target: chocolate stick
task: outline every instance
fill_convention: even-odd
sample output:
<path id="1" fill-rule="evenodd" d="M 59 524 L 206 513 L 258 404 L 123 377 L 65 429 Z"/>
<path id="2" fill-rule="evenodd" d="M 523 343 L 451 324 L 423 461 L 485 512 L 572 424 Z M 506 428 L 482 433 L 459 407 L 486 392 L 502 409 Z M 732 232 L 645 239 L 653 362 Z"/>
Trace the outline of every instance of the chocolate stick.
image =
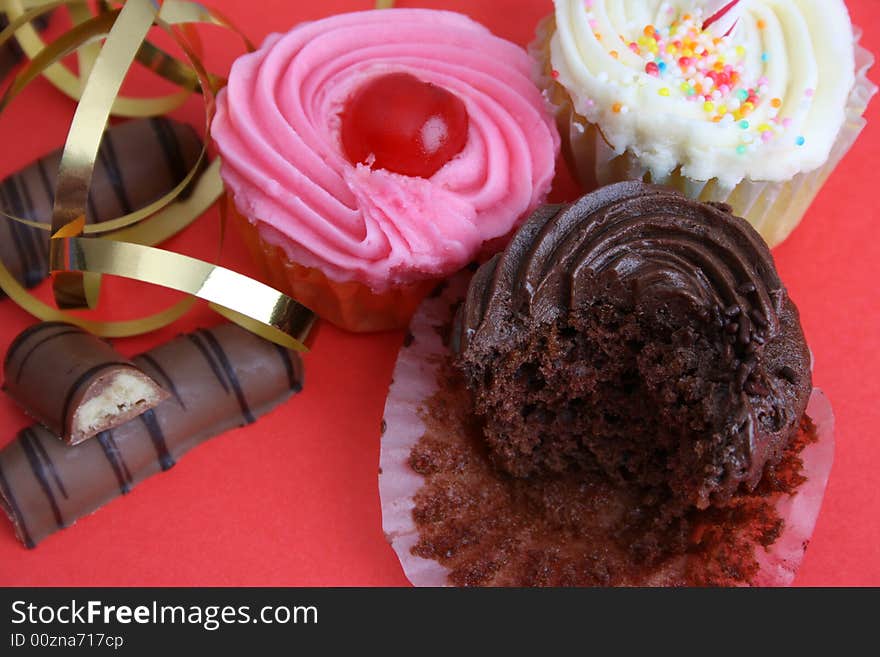
<path id="1" fill-rule="evenodd" d="M 202 147 L 200 138 L 192 127 L 164 117 L 134 120 L 118 124 L 106 131 L 100 148 L 89 196 L 86 220 L 94 222 L 112 219 L 142 208 L 170 191 L 183 180 L 197 159 Z M 0 181 L 0 209 L 17 217 L 44 222 L 51 221 L 55 184 L 62 151 L 58 149 Z M 0 217 L 0 258 L 16 279 L 30 288 L 36 285 L 48 276 L 47 266 L 49 233 Z"/>
<path id="2" fill-rule="evenodd" d="M 135 364 L 172 394 L 167 400 L 132 421 L 78 445 L 66 445 L 40 426 L 26 428 L 0 452 L 0 499 L 22 543 L 31 548 L 57 530 L 71 525 L 80 517 L 90 514 L 117 496 L 126 494 L 139 482 L 174 465 L 185 452 L 211 437 L 254 421 L 300 390 L 304 376 L 299 356 L 233 325 L 227 323 L 209 330 L 201 330 L 177 338 L 132 360 Z"/>
<path id="3" fill-rule="evenodd" d="M 52 433 L 68 443 L 77 444 L 101 432 L 117 427 L 155 406 L 168 397 L 167 393 L 130 361 L 122 357 L 110 344 L 76 326 L 60 322 L 46 322 L 31 326 L 20 334 L 8 349 L 4 365 L 5 380 L 4 389 L 24 410 Z"/>

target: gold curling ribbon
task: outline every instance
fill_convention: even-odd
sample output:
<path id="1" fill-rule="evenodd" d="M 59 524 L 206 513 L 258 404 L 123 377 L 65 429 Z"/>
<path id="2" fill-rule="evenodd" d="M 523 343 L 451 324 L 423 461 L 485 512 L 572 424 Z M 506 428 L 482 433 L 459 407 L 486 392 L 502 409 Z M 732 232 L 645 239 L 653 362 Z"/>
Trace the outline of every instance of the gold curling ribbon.
<path id="1" fill-rule="evenodd" d="M 150 316 L 133 320 L 110 322 L 96 322 L 58 310 L 42 302 L 25 289 L 0 262 L 0 285 L 10 298 L 28 312 L 41 319 L 48 321 L 69 321 L 104 337 L 120 337 L 139 334 L 158 329 L 175 321 L 194 305 L 194 299 L 187 298 L 160 312 Z M 162 230 L 167 234 L 174 233 L 190 223 L 219 197 L 222 189 L 217 170 L 216 182 L 212 185 L 210 180 L 201 179 L 189 200 L 189 216 L 182 215 L 183 208 L 171 206 L 161 211 L 151 220 L 163 220 Z M 69 2 L 34 2 L 30 4 L 41 5 L 23 18 L 13 19 L 13 23 L 3 32 L 0 43 L 4 42 L 24 19 L 28 19 L 64 4 L 82 4 Z M 56 42 L 43 57 L 42 66 L 61 57 L 58 53 L 74 51 L 62 36 L 62 43 Z M 134 227 L 134 237 L 145 242 L 154 242 L 155 231 L 145 222 Z M 97 229 L 107 229 L 132 224 L 132 219 L 122 224 L 118 220 L 93 227 Z M 48 230 L 49 225 L 18 220 Z M 156 203 L 170 203 L 172 196 L 167 194 L 165 198 Z M 189 175 L 191 180 L 200 163 L 196 163 Z M 24 70 L 15 81 L 19 82 L 28 75 Z M 79 36 L 81 42 L 86 42 L 91 35 Z M 8 93 L 5 102 L 9 102 L 13 96 Z M 206 110 L 206 125 L 211 118 Z M 144 210 L 150 210 L 158 206 L 154 205 Z M 181 188 L 185 187 L 186 181 L 182 181 Z M 204 148 L 200 157 L 204 158 Z M 174 195 L 178 190 L 171 190 Z"/>
<path id="2" fill-rule="evenodd" d="M 185 89 L 156 99 L 116 97 L 111 114 L 133 118 L 155 116 L 167 113 L 181 106 L 193 92 L 200 91 L 197 77 L 191 68 L 145 40 L 137 54 L 138 61 L 165 79 Z M 0 9 L 6 13 L 11 23 L 6 30 L 13 34 L 24 52 L 31 60 L 48 47 L 30 23 L 33 19 L 62 6 L 67 6 L 75 27 L 92 18 L 86 1 L 80 0 L 0 0 Z M 217 12 L 212 12 L 195 3 L 180 3 L 171 1 L 163 5 L 159 13 L 167 23 L 210 23 L 235 32 L 242 40 L 249 51 L 255 50 L 253 44 L 233 23 Z M 79 100 L 84 82 L 99 49 L 98 44 L 87 44 L 79 53 L 79 77 L 60 63 L 55 63 L 44 71 L 43 75 L 59 90 L 75 100 Z M 103 0 L 97 4 L 102 13 L 113 11 L 112 3 Z M 218 89 L 225 81 L 220 78 L 208 75 Z M 192 32 L 187 35 L 194 42 L 198 41 L 198 34 Z"/>
<path id="3" fill-rule="evenodd" d="M 62 6 L 78 5 L 86 4 L 80 0 L 57 0 L 53 2 L 40 1 L 2 0 L 0 6 L 9 18 L 10 24 L 7 29 L 15 33 L 15 37 L 25 55 L 33 61 L 47 46 L 29 20 Z M 193 93 L 190 89 L 182 89 L 181 91 L 157 98 L 137 98 L 119 97 L 115 99 L 112 114 L 131 118 L 155 116 L 168 113 L 182 106 Z M 75 100 L 80 98 L 84 79 L 76 75 L 60 63 L 54 63 L 41 73 L 61 92 Z"/>
<path id="4" fill-rule="evenodd" d="M 84 210 L 90 178 L 103 130 L 122 81 L 133 60 L 142 52 L 148 30 L 154 23 L 169 33 L 187 55 L 206 102 L 206 119 L 209 124 L 213 111 L 213 95 L 224 81 L 207 73 L 185 35 L 171 26 L 200 22 L 229 26 L 229 20 L 216 16 L 197 3 L 168 0 L 160 8 L 148 0 L 129 0 L 119 9 L 110 9 L 91 19 L 76 13 L 75 38 L 66 35 L 36 54 L 34 61 L 13 82 L 2 105 L 6 104 L 30 81 L 53 66 L 63 57 L 104 32 L 108 38 L 99 52 L 89 49 L 80 59 L 92 71 L 86 80 L 60 167 L 49 268 L 55 273 L 56 300 L 63 306 L 79 306 L 94 300 L 100 274 L 112 274 L 160 285 L 206 299 L 214 310 L 268 339 L 290 348 L 304 350 L 303 342 L 316 318 L 310 311 L 282 293 L 236 272 L 182 255 L 144 245 L 178 231 L 196 216 L 189 213 L 214 201 L 222 192 L 217 160 L 205 171 L 191 199 L 177 206 L 167 207 L 152 218 L 137 224 L 142 217 L 134 215 L 85 227 Z M 164 326 L 184 314 L 195 301 L 190 297 L 151 317 L 123 322 L 95 322 L 48 307 L 25 290 L 0 262 L 0 285 L 11 299 L 39 318 L 68 320 L 106 337 L 133 335 Z M 11 23 L 25 19 L 21 12 L 9 25 L 12 32 L 34 28 Z M 75 3 L 71 0 L 60 3 L 29 3 L 41 9 Z M 109 232 L 100 239 L 82 238 L 83 232 Z M 4 6 L 23 7 L 20 0 L 1 0 Z M 177 61 L 162 53 L 163 67 Z M 129 239 L 124 243 L 108 237 Z"/>
<path id="5" fill-rule="evenodd" d="M 375 9 L 383 9 L 392 8 L 394 5 L 394 0 L 377 0 L 375 4 Z"/>
<path id="6" fill-rule="evenodd" d="M 177 290 L 208 301 L 231 311 L 228 316 L 249 319 L 248 328 L 289 348 L 300 349 L 314 321 L 311 313 L 302 313 L 298 303 L 270 287 L 231 270 L 204 262 L 188 256 L 156 248 L 127 243 L 76 237 L 85 221 L 84 216 L 68 224 L 53 236 L 59 247 L 53 251 L 50 269 L 57 270 L 112 274 Z"/>
<path id="7" fill-rule="evenodd" d="M 56 270 L 87 272 L 120 276 L 177 290 L 208 301 L 231 311 L 230 315 L 248 318 L 252 323 L 247 327 L 276 342 L 290 348 L 301 348 L 312 324 L 313 317 L 300 318 L 302 305 L 268 286 L 228 269 L 209 264 L 188 256 L 147 246 L 71 236 L 86 219 L 82 217 L 67 225 L 55 238 L 61 248 L 55 250 L 50 267 Z"/>
<path id="8" fill-rule="evenodd" d="M 56 62 L 79 47 L 87 49 L 93 54 L 91 40 L 106 34 L 118 15 L 117 9 L 89 20 L 84 20 L 78 12 L 74 29 L 64 35 L 50 47 L 37 54 L 35 58 L 16 78 L 0 101 L 0 112 L 32 81 Z M 84 232 L 88 235 L 120 230 L 139 222 L 167 206 L 185 190 L 196 176 L 205 158 L 204 147 L 193 167 L 179 184 L 158 200 L 134 212 L 115 219 L 87 226 Z M 0 34 L 0 47 L 11 37 L 22 18 L 34 18 L 31 11 L 18 18 Z M 53 229 L 49 224 L 18 218 L 0 210 L 6 217 L 31 227 L 47 231 Z M 172 20 L 181 21 L 192 20 L 200 14 L 179 12 Z M 66 2 L 43 3 L 53 9 Z M 211 188 L 216 188 L 219 178 L 208 181 Z M 82 3 L 65 0 L 73 9 Z M 95 61 L 86 61 L 86 66 L 90 69 Z M 206 134 L 208 130 L 210 116 L 206 116 Z M 207 175 L 216 176 L 211 170 Z M 198 76 L 194 73 L 198 85 Z M 150 243 L 158 243 L 158 239 Z"/>
<path id="9" fill-rule="evenodd" d="M 91 320 L 59 310 L 44 303 L 34 296 L 14 278 L 14 277 L 0 260 L 0 287 L 7 294 L 8 298 L 31 315 L 43 321 L 61 321 L 77 325 L 90 332 L 100 336 L 118 338 L 139 335 L 160 329 L 173 323 L 185 315 L 195 304 L 196 298 L 186 298 L 155 314 L 137 319 L 108 322 Z"/>
<path id="10" fill-rule="evenodd" d="M 68 226 L 80 225 L 74 221 L 82 215 L 83 219 L 78 234 L 82 234 L 89 189 L 100 145 L 113 103 L 141 44 L 145 40 L 158 12 L 158 7 L 149 0 L 129 0 L 118 13 L 109 12 L 98 17 L 96 22 L 107 16 L 112 22 L 106 40 L 98 53 L 84 86 L 62 154 L 57 178 L 52 221 L 52 231 L 57 234 Z M 56 304 L 61 308 L 95 308 L 100 287 L 100 279 L 87 269 L 70 269 L 52 266 L 57 262 L 56 253 L 60 245 L 56 239 L 50 241 L 50 269 L 53 273 L 53 288 Z"/>

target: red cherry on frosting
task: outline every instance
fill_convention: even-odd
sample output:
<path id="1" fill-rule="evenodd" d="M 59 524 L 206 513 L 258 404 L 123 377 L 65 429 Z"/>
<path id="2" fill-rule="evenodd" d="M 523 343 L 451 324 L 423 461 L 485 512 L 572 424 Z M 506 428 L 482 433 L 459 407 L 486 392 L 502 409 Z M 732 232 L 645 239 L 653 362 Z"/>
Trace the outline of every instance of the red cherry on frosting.
<path id="1" fill-rule="evenodd" d="M 410 73 L 390 73 L 373 79 L 354 92 L 348 100 L 342 113 L 341 138 L 345 154 L 352 163 L 369 163 L 372 169 L 384 169 L 407 176 L 430 177 L 462 150 L 467 142 L 468 120 L 465 104 L 452 93 L 434 84 L 423 82 Z"/>

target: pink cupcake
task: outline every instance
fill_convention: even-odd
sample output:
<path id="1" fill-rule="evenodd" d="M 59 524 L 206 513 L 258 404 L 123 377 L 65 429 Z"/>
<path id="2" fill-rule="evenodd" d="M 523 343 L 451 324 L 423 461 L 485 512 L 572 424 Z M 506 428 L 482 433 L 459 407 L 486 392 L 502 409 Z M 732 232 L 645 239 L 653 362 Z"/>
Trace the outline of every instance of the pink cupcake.
<path id="1" fill-rule="evenodd" d="M 509 234 L 545 197 L 551 185 L 560 139 L 544 99 L 530 79 L 531 63 L 525 51 L 462 15 L 442 11 L 399 9 L 342 14 L 296 27 L 286 34 L 270 35 L 259 50 L 234 62 L 227 88 L 220 95 L 212 132 L 223 159 L 223 177 L 245 236 L 269 280 L 335 324 L 358 332 L 404 327 L 421 299 L 437 280 L 462 268 L 488 246 Z"/>

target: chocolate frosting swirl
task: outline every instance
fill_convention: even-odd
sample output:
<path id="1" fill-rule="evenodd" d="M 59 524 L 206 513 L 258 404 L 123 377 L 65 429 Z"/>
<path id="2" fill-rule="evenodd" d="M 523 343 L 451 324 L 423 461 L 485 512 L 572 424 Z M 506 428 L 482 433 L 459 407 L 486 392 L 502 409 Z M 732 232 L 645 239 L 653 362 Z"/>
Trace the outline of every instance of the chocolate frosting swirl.
<path id="1" fill-rule="evenodd" d="M 474 276 L 453 330 L 452 344 L 475 391 L 484 385 L 479 377 L 512 350 L 529 350 L 529 334 L 550 323 L 567 321 L 569 316 L 592 312 L 595 301 L 633 310 L 645 322 L 667 321 L 673 326 L 693 325 L 717 347 L 712 350 L 718 384 L 725 385 L 729 415 L 725 432 L 734 463 L 723 466 L 727 480 L 711 484 L 710 489 L 729 494 L 743 481 L 756 486 L 767 463 L 773 463 L 796 429 L 811 389 L 809 355 L 796 311 L 778 275 L 768 247 L 749 223 L 731 214 L 729 207 L 691 201 L 676 191 L 639 182 L 626 182 L 605 187 L 569 205 L 546 205 L 537 210 L 516 234 L 506 250 L 482 266 Z"/>
<path id="2" fill-rule="evenodd" d="M 472 281 L 458 337 L 463 349 L 471 340 L 495 340 L 508 335 L 513 317 L 528 317 L 533 321 L 552 321 L 569 310 L 583 305 L 593 291 L 585 282 L 608 271 L 632 291 L 636 305 L 662 303 L 677 299 L 691 304 L 703 318 L 737 328 L 737 343 L 744 348 L 756 340 L 760 345 L 773 338 L 779 327 L 779 316 L 785 293 L 767 246 L 745 221 L 733 216 L 726 206 L 715 206 L 689 200 L 674 190 L 633 182 L 623 182 L 600 189 L 570 205 L 546 205 L 536 212 L 516 235 L 506 250 L 481 269 Z"/>

